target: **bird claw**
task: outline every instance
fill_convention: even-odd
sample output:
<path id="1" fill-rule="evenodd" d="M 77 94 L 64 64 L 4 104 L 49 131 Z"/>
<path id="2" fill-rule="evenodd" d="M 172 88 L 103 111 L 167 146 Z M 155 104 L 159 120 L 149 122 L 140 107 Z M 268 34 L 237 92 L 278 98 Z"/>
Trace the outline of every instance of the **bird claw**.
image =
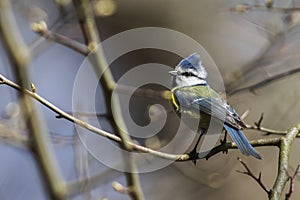
<path id="1" fill-rule="evenodd" d="M 196 166 L 197 161 L 199 154 L 200 153 L 197 153 L 196 149 L 194 149 L 189 153 L 188 154 L 189 156 L 195 166 Z"/>
<path id="2" fill-rule="evenodd" d="M 221 152 L 224 154 L 228 154 L 228 149 L 224 150 Z"/>
<path id="3" fill-rule="evenodd" d="M 220 141 L 221 145 L 225 144 L 227 141 L 225 138 L 224 139 L 220 139 Z"/>
<path id="4" fill-rule="evenodd" d="M 225 139 L 220 139 L 220 144 L 221 142 L 220 146 L 225 145 L 227 141 L 226 137 L 223 138 Z M 228 149 L 224 150 L 221 152 L 224 154 L 228 154 Z"/>

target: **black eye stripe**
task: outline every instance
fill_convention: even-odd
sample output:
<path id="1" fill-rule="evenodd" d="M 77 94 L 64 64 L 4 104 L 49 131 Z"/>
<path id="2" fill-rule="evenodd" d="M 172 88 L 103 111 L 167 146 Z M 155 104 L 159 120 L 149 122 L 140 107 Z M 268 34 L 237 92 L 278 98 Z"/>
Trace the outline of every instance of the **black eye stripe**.
<path id="1" fill-rule="evenodd" d="M 179 75 L 186 76 L 190 76 L 199 77 L 191 72 L 184 72 Z"/>
<path id="2" fill-rule="evenodd" d="M 206 80 L 205 79 L 200 77 L 196 75 L 191 72 L 183 72 L 181 73 L 180 74 L 180 75 L 190 77 L 195 77 L 202 80 Z"/>

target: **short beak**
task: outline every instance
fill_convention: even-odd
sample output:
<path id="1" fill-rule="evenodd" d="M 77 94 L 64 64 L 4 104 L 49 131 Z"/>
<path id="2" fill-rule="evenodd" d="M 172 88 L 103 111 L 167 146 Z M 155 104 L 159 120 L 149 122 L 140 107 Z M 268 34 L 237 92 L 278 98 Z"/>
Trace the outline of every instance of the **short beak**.
<path id="1" fill-rule="evenodd" d="M 175 70 L 171 71 L 169 71 L 169 74 L 173 76 L 176 76 L 177 75 L 177 71 Z"/>

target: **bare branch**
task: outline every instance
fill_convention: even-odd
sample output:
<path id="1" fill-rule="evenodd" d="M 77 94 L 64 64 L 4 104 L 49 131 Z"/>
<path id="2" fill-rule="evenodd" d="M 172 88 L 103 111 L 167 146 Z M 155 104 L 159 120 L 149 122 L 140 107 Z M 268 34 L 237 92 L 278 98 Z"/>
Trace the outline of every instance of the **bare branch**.
<path id="1" fill-rule="evenodd" d="M 198 159 L 202 159 L 204 158 L 208 160 L 211 157 L 221 152 L 224 152 L 230 149 L 237 149 L 237 147 L 235 143 L 233 142 L 225 142 L 227 143 L 223 143 L 215 147 L 207 152 L 203 152 L 198 154 Z M 263 139 L 253 140 L 249 141 L 250 144 L 255 147 L 264 146 L 275 146 L 279 147 L 280 142 L 280 138 L 269 138 L 267 139 Z M 187 159 L 190 160 L 190 158 Z M 184 160 L 183 160 L 181 161 L 186 161 Z"/>
<path id="2" fill-rule="evenodd" d="M 246 170 L 247 171 L 241 171 L 237 170 L 237 172 L 247 175 L 254 179 L 261 187 L 268 195 L 269 197 L 270 195 L 270 191 L 271 193 L 270 189 L 267 189 L 265 185 L 262 183 L 261 178 L 261 172 L 260 172 L 258 177 L 256 177 L 244 161 L 243 162 L 241 158 L 238 158 L 238 161 L 243 165 Z"/>
<path id="3" fill-rule="evenodd" d="M 265 4 L 266 5 L 252 4 L 254 5 L 243 3 L 245 4 L 239 4 L 234 7 L 228 10 L 232 12 L 243 13 L 251 11 L 259 11 L 274 12 L 287 13 L 289 12 L 300 11 L 300 8 L 298 7 L 292 7 L 288 8 L 280 7 L 273 6 L 273 4 L 271 0 L 267 0 Z"/>
<path id="4" fill-rule="evenodd" d="M 118 101 L 111 98 L 112 91 L 116 85 L 115 81 L 111 72 L 109 68 L 103 52 L 103 50 L 100 44 L 100 40 L 99 36 L 92 12 L 90 4 L 88 0 L 73 0 L 73 1 L 81 28 L 83 33 L 86 40 L 86 44 L 91 54 L 89 55 L 95 58 L 94 70 L 97 76 L 101 77 L 101 73 L 104 77 L 100 79 L 101 85 L 104 90 L 105 94 L 105 104 L 109 113 L 112 111 L 110 106 L 112 102 L 117 112 L 121 109 Z M 124 131 L 127 127 L 123 121 L 122 117 L 118 117 L 118 119 L 111 121 L 113 128 L 116 132 L 122 138 L 122 142 L 126 150 L 130 150 L 132 147 L 126 143 L 131 140 Z M 119 127 L 117 124 L 115 121 L 118 121 Z"/>
<path id="5" fill-rule="evenodd" d="M 289 171 L 286 171 L 288 177 L 290 181 L 290 185 L 288 193 L 286 193 L 285 198 L 287 200 L 289 200 L 291 196 L 294 191 L 294 180 L 299 171 L 299 169 L 300 165 L 297 165 L 297 167 L 293 175 L 291 175 L 287 172 Z"/>
<path id="6" fill-rule="evenodd" d="M 259 129 L 261 126 L 261 125 L 264 115 L 264 113 L 261 113 L 261 116 L 259 120 L 257 120 L 259 121 L 254 123 Z"/>
<path id="7" fill-rule="evenodd" d="M 246 124 L 246 129 L 255 130 L 262 131 L 260 132 L 264 132 L 267 134 L 265 135 L 273 134 L 286 135 L 287 133 L 287 131 L 280 130 L 276 130 L 267 128 L 261 126 L 263 119 L 264 114 L 262 113 L 258 121 L 254 123 L 254 126 Z"/>
<path id="8" fill-rule="evenodd" d="M 51 32 L 53 31 L 48 30 L 46 23 L 43 21 L 40 22 L 31 24 L 31 27 L 33 31 L 34 31 L 43 37 L 49 40 L 53 41 L 70 48 L 84 55 L 88 55 L 90 51 L 88 49 L 86 46 L 86 45 L 80 43 L 80 42 L 73 40 L 70 38 L 57 33 Z"/>
<path id="9" fill-rule="evenodd" d="M 89 0 L 73 0 L 79 23 L 84 36 L 87 47 L 90 52 L 90 56 L 94 58 L 93 67 L 96 75 L 100 77 L 100 82 L 105 94 L 105 104 L 109 115 L 112 115 L 111 104 L 117 113 L 121 113 L 121 109 L 119 99 L 115 98 L 112 98 L 112 93 L 116 85 L 114 78 L 108 66 L 102 47 L 100 43 L 100 38 L 91 6 Z M 144 199 L 143 193 L 140 184 L 135 162 L 133 158 L 130 153 L 124 154 L 123 159 L 126 166 L 129 172 L 124 172 L 127 180 L 127 186 L 133 190 L 129 194 L 130 197 L 137 200 Z M 127 128 L 123 118 L 120 114 L 114 117 L 116 118 L 110 118 L 111 125 L 115 132 L 121 139 L 119 143 L 121 147 L 130 152 L 133 150 L 132 142 L 130 137 L 127 133 Z"/>
<path id="10" fill-rule="evenodd" d="M 298 123 L 292 127 L 284 137 L 280 138 L 280 150 L 279 154 L 278 171 L 276 180 L 271 191 L 270 200 L 275 200 L 280 199 L 280 197 L 287 182 L 289 178 L 287 175 L 286 170 L 288 167 L 290 154 L 291 146 L 293 142 L 300 130 L 300 123 Z"/>
<path id="11" fill-rule="evenodd" d="M 249 86 L 243 88 L 239 88 L 228 93 L 228 96 L 231 96 L 236 94 L 239 93 L 243 92 L 248 91 L 254 92 L 260 88 L 261 88 L 270 84 L 275 81 L 279 80 L 286 77 L 300 72 L 300 68 L 295 68 L 297 69 L 293 69 L 286 72 L 280 73 L 282 74 L 275 75 L 266 79 L 262 81 Z"/>

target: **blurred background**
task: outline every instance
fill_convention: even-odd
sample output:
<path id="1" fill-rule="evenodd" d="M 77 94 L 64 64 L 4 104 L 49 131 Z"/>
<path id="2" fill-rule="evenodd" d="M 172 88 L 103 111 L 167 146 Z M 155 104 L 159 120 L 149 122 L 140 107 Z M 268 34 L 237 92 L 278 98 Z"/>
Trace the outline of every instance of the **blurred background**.
<path id="1" fill-rule="evenodd" d="M 274 8 L 266 9 L 264 0 L 246 1 L 230 0 L 225 2 L 220 0 L 187 1 L 173 0 L 158 1 L 132 0 L 91 0 L 97 20 L 97 24 L 102 41 L 123 31 L 141 27 L 162 27 L 178 31 L 191 37 L 203 46 L 215 63 L 222 75 L 228 100 L 240 115 L 249 109 L 249 113 L 245 120 L 248 124 L 254 124 L 264 112 L 263 126 L 275 129 L 286 130 L 300 120 L 299 106 L 300 93 L 299 86 L 300 74 L 294 73 L 251 91 L 249 89 L 239 90 L 286 72 L 299 68 L 300 33 L 299 25 L 300 11 L 285 8 L 295 8 L 299 6 L 298 1 L 274 1 Z M 207 160 L 200 160 L 195 167 L 192 162 L 176 163 L 155 171 L 139 174 L 142 189 L 147 199 L 267 199 L 267 195 L 254 180 L 235 171 L 244 169 L 235 158 L 241 157 L 257 176 L 262 171 L 262 180 L 268 189 L 273 186 L 277 171 L 278 148 L 272 147 L 258 147 L 258 151 L 264 156 L 263 160 L 257 160 L 243 156 L 238 150 L 231 150 L 226 154 L 219 154 Z M 84 41 L 71 0 L 26 0 L 22 1 L 12 0 L 13 11 L 23 38 L 31 50 L 33 58 L 29 69 L 32 81 L 36 87 L 38 94 L 65 111 L 72 112 L 72 93 L 76 74 L 85 57 L 71 49 L 51 41 L 46 40 L 32 31 L 29 24 L 45 20 L 49 29 L 78 41 Z M 17 92 L 10 88 L 1 84 L 0 89 L 0 156 L 1 160 L 0 175 L 0 199 L 48 199 L 40 172 L 33 156 L 25 145 L 27 136 L 18 101 Z M 97 175 L 99 177 L 93 185 L 87 182 L 81 193 L 69 199 L 130 199 L 127 195 L 116 192 L 111 185 L 114 180 L 126 186 L 126 181 L 123 173 L 106 166 L 97 160 L 82 144 L 72 123 L 65 120 L 56 118 L 54 113 L 37 103 L 49 130 L 49 140 L 53 145 L 57 161 L 64 178 L 69 182 L 84 177 Z M 163 100 L 132 97 L 130 103 L 132 118 L 138 125 L 145 126 L 150 122 L 150 118 L 159 121 L 162 107 L 157 107 L 149 113 L 149 108 L 154 104 L 161 104 L 168 113 L 167 121 L 164 127 L 157 135 L 139 142 L 146 146 L 158 149 L 167 144 L 178 127 L 178 120 L 169 103 Z M 110 66 L 116 80 L 135 66 L 147 63 L 160 63 L 173 67 L 180 61 L 181 57 L 170 52 L 154 49 L 142 49 L 127 53 L 114 62 Z M 104 130 L 111 131 L 111 127 L 105 115 L 106 111 L 102 101 L 96 99 L 96 103 L 98 118 L 86 119 L 90 122 L 98 121 Z M 0 73 L 13 80 L 13 73 L 1 40 L 0 47 Z M 292 147 L 289 171 L 293 172 L 300 162 L 297 153 L 300 149 L 298 139 Z M 279 136 L 264 136 L 261 132 L 245 131 L 248 138 L 253 139 Z M 295 180 L 296 187 L 291 199 L 298 199 L 300 195 L 299 184 L 299 176 Z M 143 87 L 161 90 L 166 88 L 152 84 Z M 101 88 L 96 91 L 102 96 Z"/>

